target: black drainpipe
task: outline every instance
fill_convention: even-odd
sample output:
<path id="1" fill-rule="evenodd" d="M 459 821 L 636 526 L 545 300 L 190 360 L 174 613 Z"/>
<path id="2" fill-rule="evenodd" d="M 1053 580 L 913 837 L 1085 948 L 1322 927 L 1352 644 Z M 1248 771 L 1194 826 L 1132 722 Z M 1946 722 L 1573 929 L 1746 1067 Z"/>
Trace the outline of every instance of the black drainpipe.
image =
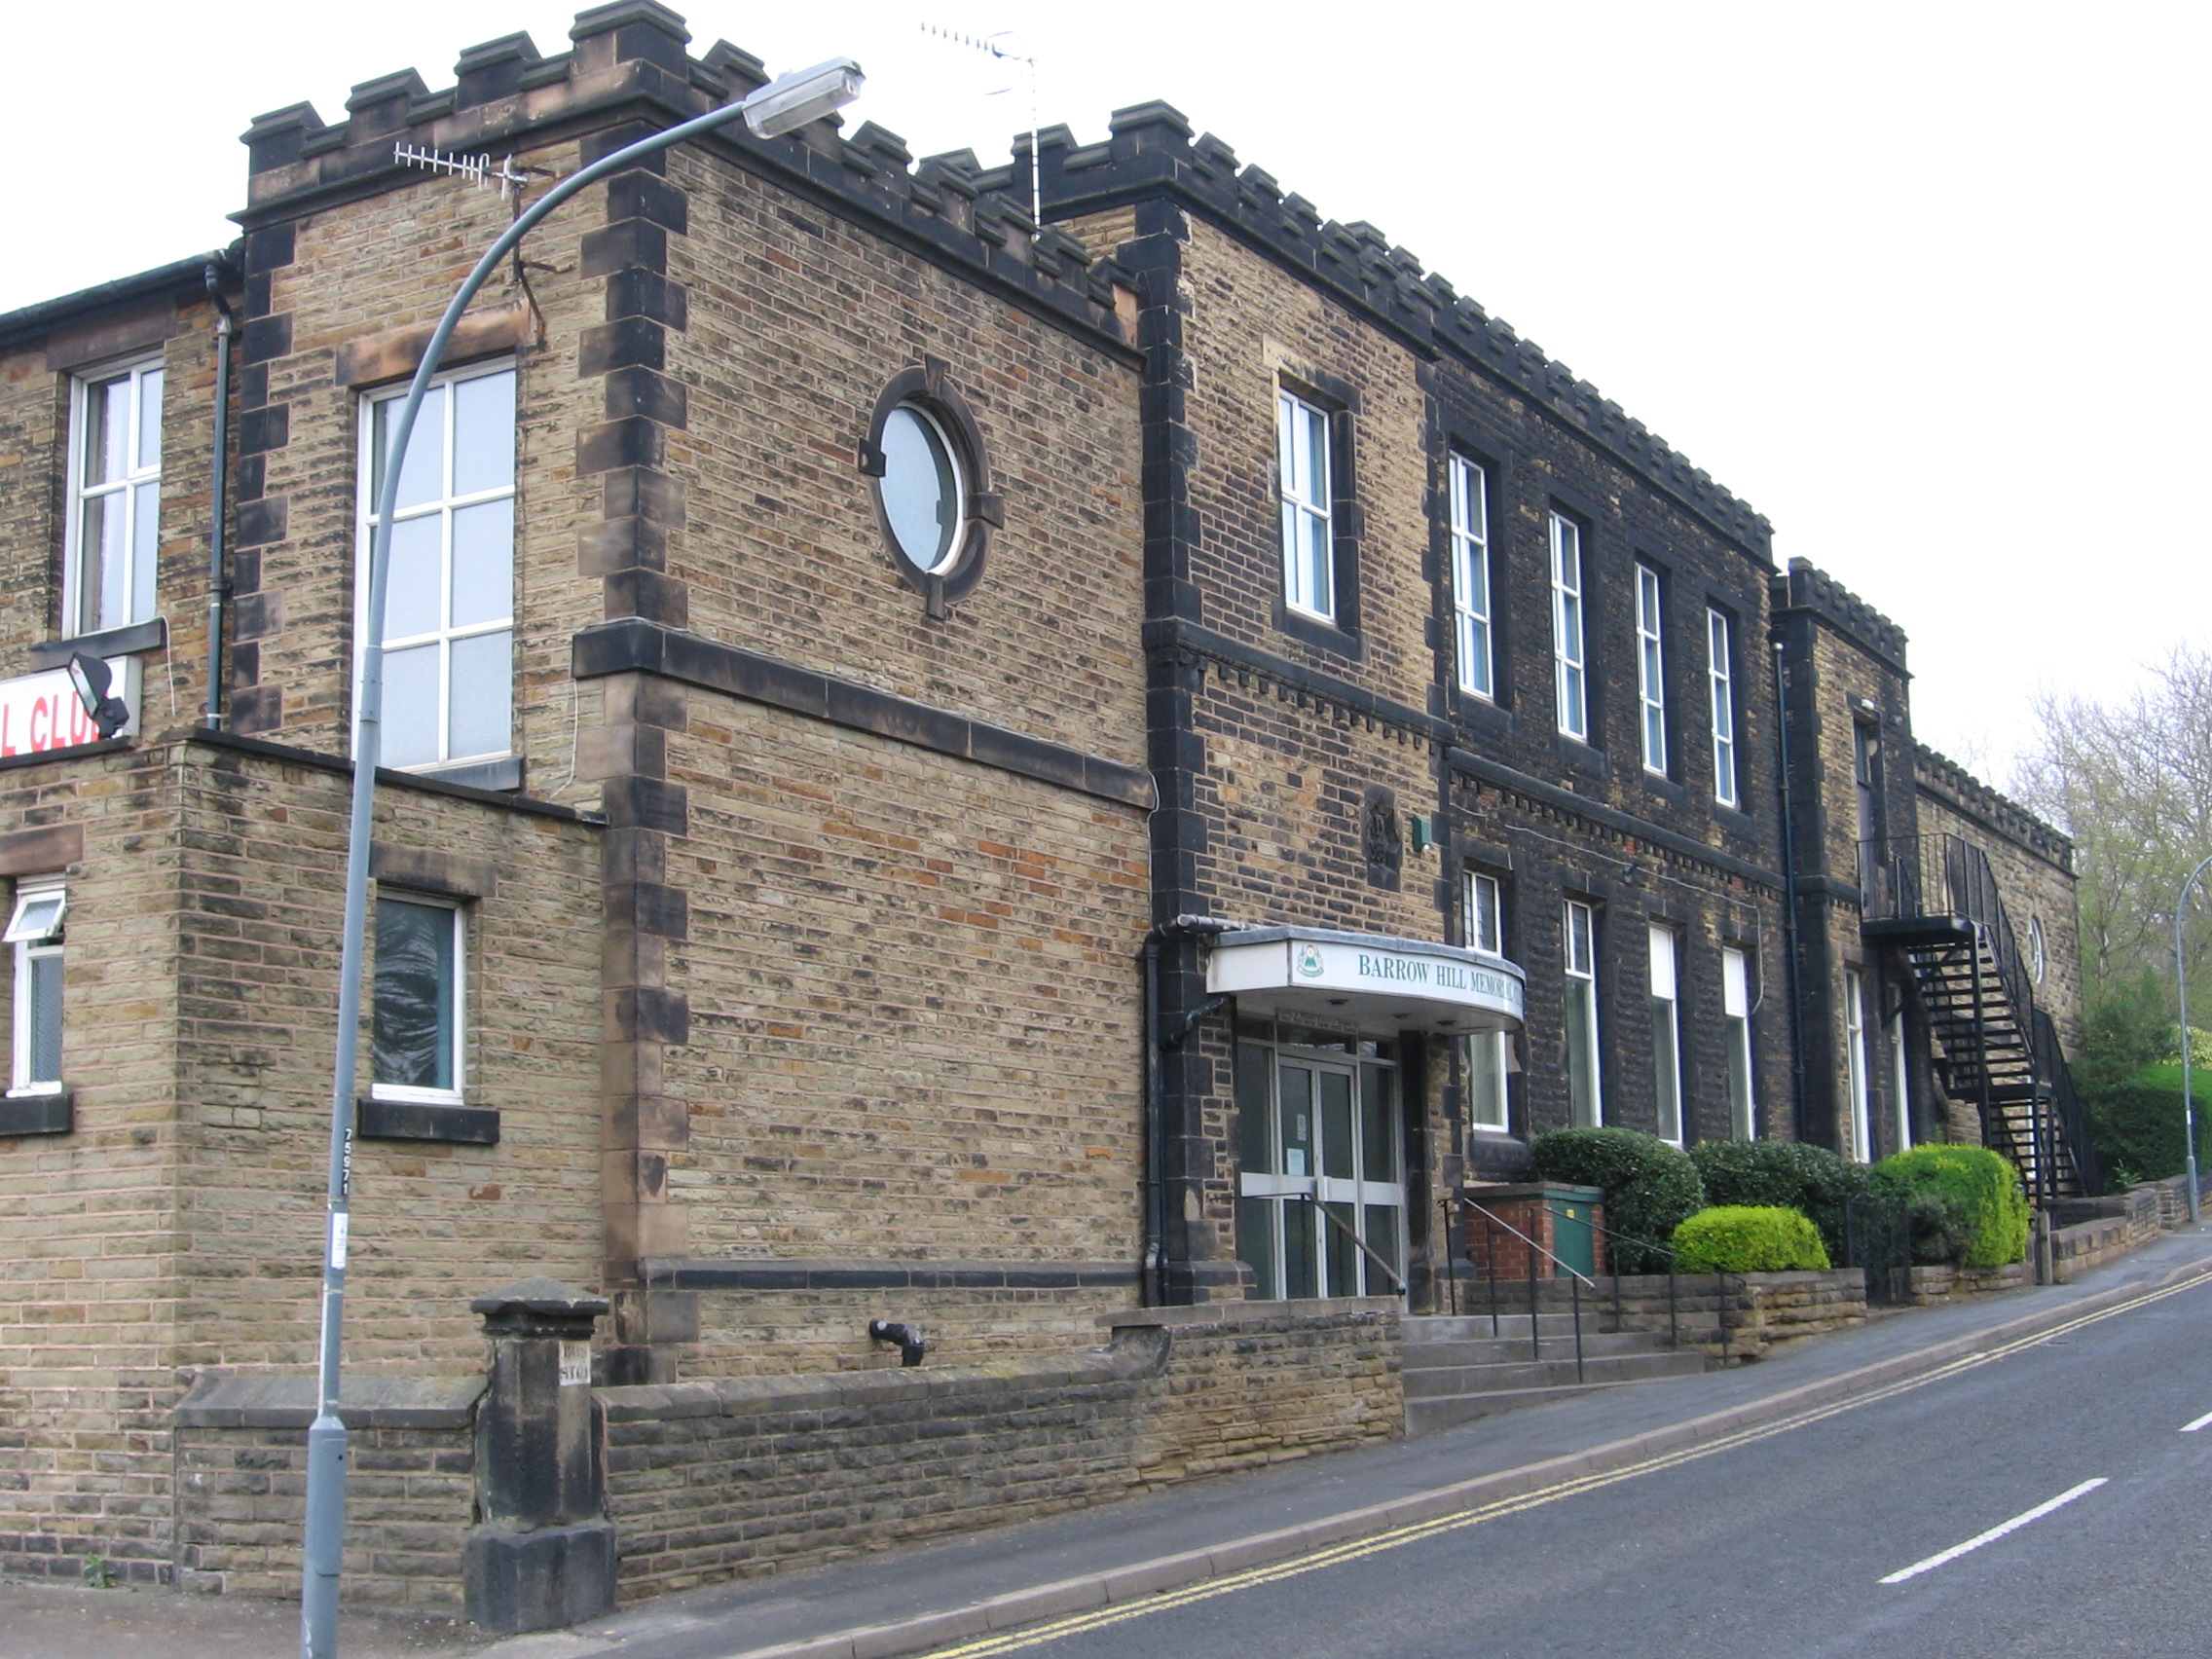
<path id="1" fill-rule="evenodd" d="M 217 366 L 212 445 L 208 587 L 208 678 L 206 709 L 203 724 L 212 731 L 222 727 L 223 631 L 227 570 L 225 539 L 227 516 L 227 459 L 229 407 L 234 323 L 232 311 L 222 292 L 222 272 L 218 259 L 210 258 L 203 274 L 208 296 L 217 310 Z"/>
<path id="2" fill-rule="evenodd" d="M 1143 969 L 1146 1158 L 1145 1168 L 1145 1240 L 1142 1269 L 1145 1307 L 1165 1306 L 1166 1271 L 1164 1244 L 1166 1226 L 1164 1168 L 1164 1081 L 1159 990 L 1159 958 L 1161 945 L 1169 937 L 1213 936 L 1236 930 L 1239 924 L 1214 917 L 1185 913 L 1154 927 L 1146 936 L 1140 954 Z"/>

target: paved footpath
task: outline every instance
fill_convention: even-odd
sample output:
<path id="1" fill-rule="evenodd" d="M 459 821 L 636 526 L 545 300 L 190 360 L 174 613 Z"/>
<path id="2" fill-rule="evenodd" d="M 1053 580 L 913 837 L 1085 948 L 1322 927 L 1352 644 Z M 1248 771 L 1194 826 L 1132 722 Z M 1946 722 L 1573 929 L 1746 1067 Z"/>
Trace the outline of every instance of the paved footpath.
<path id="1" fill-rule="evenodd" d="M 454 1622 L 368 1616 L 350 1620 L 341 1648 L 347 1659 L 400 1659 L 439 1652 L 487 1659 L 887 1659 L 1084 1609 L 1122 1603 L 1548 1488 L 1848 1400 L 2022 1342 L 2058 1335 L 2080 1317 L 2212 1272 L 2212 1224 L 2171 1235 L 2067 1286 L 2025 1290 L 1973 1303 L 1894 1313 L 1755 1365 L 1615 1389 L 1477 1421 L 1439 1434 L 1189 1485 L 1120 1502 L 819 1567 L 666 1597 L 575 1630 L 490 1641 Z M 14 1659 L 202 1659 L 212 1652 L 236 1659 L 296 1652 L 296 1608 L 282 1604 L 193 1597 L 154 1589 L 101 1591 L 0 1580 L 0 1646 Z"/>

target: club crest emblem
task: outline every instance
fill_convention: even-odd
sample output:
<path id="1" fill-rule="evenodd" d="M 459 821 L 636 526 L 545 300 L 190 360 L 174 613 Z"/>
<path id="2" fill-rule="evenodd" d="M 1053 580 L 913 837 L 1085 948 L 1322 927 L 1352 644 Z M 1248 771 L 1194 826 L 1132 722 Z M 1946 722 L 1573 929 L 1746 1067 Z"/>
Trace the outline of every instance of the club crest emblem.
<path id="1" fill-rule="evenodd" d="M 1317 978 L 1323 976 L 1324 968 L 1322 956 L 1317 944 L 1306 940 L 1299 945 L 1296 960 L 1296 972 L 1301 977 Z"/>

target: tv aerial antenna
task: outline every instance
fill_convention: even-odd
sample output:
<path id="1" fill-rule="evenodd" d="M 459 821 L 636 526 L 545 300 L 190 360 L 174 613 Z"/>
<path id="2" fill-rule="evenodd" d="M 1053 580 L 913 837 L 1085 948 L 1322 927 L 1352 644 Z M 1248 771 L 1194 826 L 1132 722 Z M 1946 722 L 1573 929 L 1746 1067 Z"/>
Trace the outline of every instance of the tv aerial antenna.
<path id="1" fill-rule="evenodd" d="M 394 164 L 467 178 L 479 189 L 497 186 L 502 200 L 508 199 L 531 179 L 532 171 L 516 169 L 511 154 L 496 162 L 489 152 L 473 154 L 455 154 L 432 148 L 423 148 L 402 142 L 394 145 L 393 156 Z"/>
<path id="2" fill-rule="evenodd" d="M 920 25 L 924 34 L 979 52 L 995 59 L 1023 65 L 1027 68 L 1030 105 L 1030 174 L 1032 217 L 1039 230 L 1043 228 L 1039 149 L 1038 60 L 1032 55 L 1026 55 L 1011 51 L 999 42 L 1008 31 L 1000 31 L 988 36 L 975 37 L 925 22 Z"/>

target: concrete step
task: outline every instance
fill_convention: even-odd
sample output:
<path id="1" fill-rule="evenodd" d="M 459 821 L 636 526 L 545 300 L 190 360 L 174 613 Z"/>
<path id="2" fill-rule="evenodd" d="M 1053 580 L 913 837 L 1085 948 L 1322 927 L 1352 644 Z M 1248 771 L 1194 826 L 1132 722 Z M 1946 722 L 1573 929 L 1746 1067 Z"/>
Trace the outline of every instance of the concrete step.
<path id="1" fill-rule="evenodd" d="M 1408 1343 L 1403 1353 L 1404 1371 L 1451 1369 L 1479 1365 L 1563 1358 L 1571 1360 L 1576 1346 L 1572 1330 L 1543 1332 L 1533 1349 L 1523 1318 L 1518 1335 L 1510 1324 L 1502 1327 L 1508 1334 L 1496 1339 L 1486 1337 L 1466 1341 Z M 1600 1333 L 1585 1326 L 1581 1346 L 1586 1356 L 1641 1354 L 1667 1350 L 1663 1336 L 1656 1339 L 1649 1333 Z"/>
<path id="2" fill-rule="evenodd" d="M 1636 1382 L 1667 1377 L 1702 1374 L 1706 1366 L 1703 1354 L 1693 1350 L 1597 1355 L 1586 1353 L 1579 1374 L 1571 1352 L 1556 1357 L 1428 1370 L 1408 1370 L 1401 1376 L 1407 1399 L 1424 1400 L 1580 1383 Z"/>
<path id="3" fill-rule="evenodd" d="M 1428 1346 L 1493 1339 L 1493 1331 L 1487 1309 L 1480 1314 L 1465 1316 L 1408 1316 L 1401 1319 L 1402 1339 L 1409 1350 Z M 1539 1311 L 1537 1335 L 1547 1344 L 1556 1338 L 1571 1339 L 1575 1323 L 1571 1311 Z M 1517 1338 L 1526 1344 L 1530 1330 L 1527 1311 L 1516 1313 L 1500 1310 L 1494 1335 L 1507 1340 Z M 1586 1300 L 1582 1322 L 1585 1337 L 1599 1331 L 1599 1309 Z"/>

